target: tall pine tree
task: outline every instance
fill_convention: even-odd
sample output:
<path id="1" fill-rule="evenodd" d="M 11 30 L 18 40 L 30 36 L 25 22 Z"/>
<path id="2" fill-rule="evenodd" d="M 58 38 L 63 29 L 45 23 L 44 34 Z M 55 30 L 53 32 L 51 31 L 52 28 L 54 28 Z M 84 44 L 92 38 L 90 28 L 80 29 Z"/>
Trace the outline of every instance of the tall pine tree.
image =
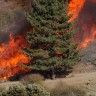
<path id="1" fill-rule="evenodd" d="M 66 68 L 70 68 L 71 67 L 77 63 L 79 59 L 79 53 L 77 49 L 77 46 L 79 46 L 71 41 L 74 39 L 74 34 L 75 32 L 73 24 L 74 23 L 68 22 L 70 20 L 71 16 L 68 16 L 68 3 L 64 2 L 64 0 L 32 0 L 32 7 L 29 13 L 27 18 L 33 28 L 32 31 L 27 33 L 26 39 L 28 46 L 24 51 L 24 54 L 28 55 L 30 60 L 30 65 L 27 66 L 27 68 L 34 70 L 50 70 L 52 73 L 52 79 L 54 76 L 54 71 L 55 73 L 56 69 L 61 68 L 61 70 Z"/>

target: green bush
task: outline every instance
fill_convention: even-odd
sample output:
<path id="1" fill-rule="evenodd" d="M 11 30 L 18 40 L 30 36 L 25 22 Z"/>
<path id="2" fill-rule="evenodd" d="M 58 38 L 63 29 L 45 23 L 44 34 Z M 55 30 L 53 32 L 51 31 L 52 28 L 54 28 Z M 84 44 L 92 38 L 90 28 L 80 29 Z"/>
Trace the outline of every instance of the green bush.
<path id="1" fill-rule="evenodd" d="M 32 83 L 30 84 L 35 83 L 39 83 L 40 84 L 44 78 L 42 78 L 44 77 L 38 74 L 30 74 L 28 75 L 27 75 L 23 77 L 20 79 L 21 83 L 25 84 L 29 84 Z"/>
<path id="2" fill-rule="evenodd" d="M 51 96 L 86 96 L 86 92 L 83 90 L 82 89 L 70 86 L 65 86 L 61 85 L 63 86 L 59 85 L 57 87 L 52 90 L 51 91 Z"/>
<path id="3" fill-rule="evenodd" d="M 17 85 L 19 86 L 16 85 L 9 87 L 10 88 L 1 92 L 0 96 L 50 96 L 50 93 L 46 91 L 43 87 L 37 84 L 29 84 L 25 86 L 23 85 Z"/>
<path id="4" fill-rule="evenodd" d="M 12 86 L 8 88 L 10 89 L 2 91 L 1 95 L 2 94 L 1 96 L 27 96 L 25 88 L 25 86 L 21 85 L 16 86 L 16 85 Z"/>
<path id="5" fill-rule="evenodd" d="M 30 84 L 26 88 L 27 89 L 28 96 L 30 96 L 30 94 L 33 94 L 32 96 L 50 96 L 50 93 L 46 91 L 43 87 L 41 87 L 40 85 L 33 84 L 33 86 Z M 32 89 L 30 90 L 30 89 Z M 31 91 L 31 90 L 33 90 Z"/>

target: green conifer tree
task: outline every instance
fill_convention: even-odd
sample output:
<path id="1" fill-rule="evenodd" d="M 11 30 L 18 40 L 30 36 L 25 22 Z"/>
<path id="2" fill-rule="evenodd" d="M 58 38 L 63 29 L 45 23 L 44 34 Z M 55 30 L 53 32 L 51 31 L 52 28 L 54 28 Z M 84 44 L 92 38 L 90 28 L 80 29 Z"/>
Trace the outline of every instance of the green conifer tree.
<path id="1" fill-rule="evenodd" d="M 30 65 L 28 66 L 27 67 L 33 70 L 50 70 L 52 73 L 52 78 L 54 78 L 54 72 L 59 68 L 63 69 L 72 67 L 74 65 L 78 62 L 80 55 L 79 57 L 79 52 L 77 49 L 78 44 L 72 42 L 73 38 L 74 40 L 74 35 L 75 31 L 73 27 L 74 27 L 72 22 L 67 22 L 70 20 L 71 16 L 68 16 L 68 3 L 64 2 L 64 0 L 32 0 L 32 7 L 29 13 L 27 18 L 30 23 L 32 27 L 32 31 L 27 33 L 26 39 L 28 46 L 24 51 L 24 54 L 28 55 L 30 60 Z"/>

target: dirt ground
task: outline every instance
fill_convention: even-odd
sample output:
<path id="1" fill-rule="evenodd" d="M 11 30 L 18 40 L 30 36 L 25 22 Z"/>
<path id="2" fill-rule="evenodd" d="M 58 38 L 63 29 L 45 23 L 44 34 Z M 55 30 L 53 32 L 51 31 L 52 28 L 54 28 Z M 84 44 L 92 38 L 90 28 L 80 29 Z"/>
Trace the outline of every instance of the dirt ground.
<path id="1" fill-rule="evenodd" d="M 92 84 L 90 85 L 94 84 L 92 85 L 96 84 L 96 72 L 88 72 L 90 73 L 87 72 L 85 73 L 76 73 L 78 74 L 73 73 L 69 74 L 66 78 L 57 79 L 53 80 L 45 80 L 44 83 L 48 88 L 54 88 L 59 84 L 61 83 L 74 86 L 82 86 Z"/>
<path id="2" fill-rule="evenodd" d="M 55 88 L 57 85 L 61 83 L 61 84 L 63 83 L 68 85 L 77 86 L 90 86 L 88 85 L 92 86 L 94 85 L 95 87 L 96 83 L 96 67 L 92 65 L 88 64 L 79 64 L 75 66 L 72 73 L 71 73 L 65 78 L 58 79 L 52 80 L 46 80 L 43 82 L 45 86 L 47 86 L 49 88 Z M 13 10 L 15 7 L 13 5 L 15 4 L 9 0 L 0 0 L 0 12 L 5 11 L 9 11 L 9 12 Z M 6 87 L 6 88 L 10 86 L 15 84 L 19 84 L 20 82 L 18 81 L 12 82 L 6 81 L 8 82 L 2 82 L 0 83 L 0 87 Z M 9 2 L 6 2 L 7 1 Z"/>
<path id="3" fill-rule="evenodd" d="M 58 78 L 54 80 L 46 79 L 48 80 L 43 81 L 43 85 L 47 87 L 48 89 L 52 89 L 59 85 L 60 83 L 63 87 L 64 84 L 71 86 L 81 87 L 86 88 L 91 88 L 89 89 L 94 90 L 94 86 L 96 89 L 96 72 L 88 72 L 84 73 L 73 73 L 69 74 L 66 78 L 59 78 L 58 80 Z M 21 82 L 17 81 L 12 82 L 8 81 L 6 82 L 2 82 L 0 83 L 0 87 L 3 87 L 8 88 L 10 86 L 20 84 L 20 83 Z"/>
<path id="4" fill-rule="evenodd" d="M 96 66 L 95 66 L 91 64 L 84 64 L 80 63 L 82 64 L 76 64 L 78 65 L 74 66 L 72 74 L 71 72 L 68 76 L 65 77 L 67 78 L 61 78 L 53 80 L 45 80 L 44 83 L 48 88 L 53 88 L 57 86 L 57 85 L 61 83 L 66 84 L 70 86 L 80 86 L 85 87 L 87 84 L 88 86 L 91 85 L 91 86 L 94 85 L 95 87 L 96 83 Z"/>
<path id="5" fill-rule="evenodd" d="M 67 78 L 58 78 L 54 80 L 48 79 L 44 81 L 43 80 L 43 84 L 49 88 L 55 88 L 57 85 L 63 83 L 61 84 L 66 84 L 70 86 L 83 86 L 84 87 L 88 85 L 88 86 L 91 85 L 91 86 L 94 85 L 95 87 L 96 83 L 96 71 L 94 66 L 92 65 L 85 65 L 87 66 L 80 64 L 82 65 L 76 65 L 74 68 L 72 73 L 71 73 L 67 76 L 65 77 Z M 1 81 L 0 86 L 0 87 L 2 86 L 5 87 L 3 86 L 7 87 L 15 84 L 19 84 L 20 82 L 19 81 L 13 82 L 12 82 L 6 81 L 8 82 L 4 82 L 2 83 Z"/>

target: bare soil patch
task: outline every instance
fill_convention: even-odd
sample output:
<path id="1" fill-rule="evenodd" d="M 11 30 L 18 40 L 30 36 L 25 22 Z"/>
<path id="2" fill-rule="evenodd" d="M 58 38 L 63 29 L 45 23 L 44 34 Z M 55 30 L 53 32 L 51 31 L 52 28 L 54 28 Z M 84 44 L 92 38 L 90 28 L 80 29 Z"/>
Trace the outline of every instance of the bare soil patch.
<path id="1" fill-rule="evenodd" d="M 73 86 L 79 86 L 92 85 L 96 85 L 96 72 L 87 72 L 85 73 L 79 73 L 77 74 L 73 73 L 69 74 L 66 78 L 57 79 L 53 80 L 46 80 L 44 81 L 44 85 L 45 85 L 49 88 L 54 88 L 61 82 L 68 85 Z"/>

